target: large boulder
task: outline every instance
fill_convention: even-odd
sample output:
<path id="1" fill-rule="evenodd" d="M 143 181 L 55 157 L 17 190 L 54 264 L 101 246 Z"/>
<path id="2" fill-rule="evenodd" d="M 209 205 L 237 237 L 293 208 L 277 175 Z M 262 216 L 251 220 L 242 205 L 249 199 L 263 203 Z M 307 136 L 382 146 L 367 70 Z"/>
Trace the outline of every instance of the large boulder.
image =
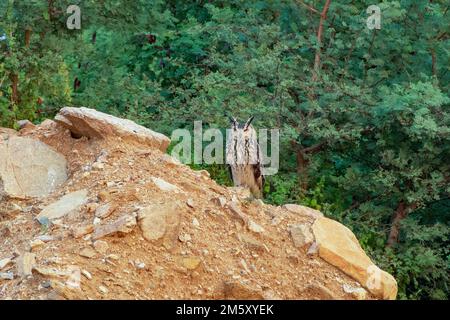
<path id="1" fill-rule="evenodd" d="M 397 294 L 397 283 L 393 276 L 377 267 L 366 254 L 360 245 L 355 235 L 348 228 L 336 221 L 324 217 L 320 217 L 314 223 L 312 228 L 319 251 L 319 256 L 329 263 L 337 267 L 345 273 L 356 280 L 373 294 L 384 299 L 395 299 Z"/>
<path id="2" fill-rule="evenodd" d="M 92 138 L 102 138 L 119 137 L 124 140 L 140 142 L 153 148 L 158 148 L 164 153 L 170 143 L 170 139 L 164 135 L 153 131 L 135 123 L 130 120 L 118 118 L 95 110 L 83 107 L 79 108 L 69 107 L 64 107 L 59 111 L 54 120 L 70 130 L 74 135 L 85 136 Z"/>
<path id="3" fill-rule="evenodd" d="M 9 135 L 6 139 L 0 138 L 0 180 L 4 186 L 0 186 L 0 193 L 4 192 L 7 195 L 20 198 L 46 196 L 67 180 L 67 165 L 65 157 L 58 153 L 42 142 L 34 139 L 21 137 L 14 135 Z"/>
<path id="4" fill-rule="evenodd" d="M 318 218 L 323 217 L 323 214 L 319 211 L 308 207 L 295 204 L 286 204 L 282 206 L 282 208 L 288 211 L 298 215 L 310 217 L 314 219 Z"/>

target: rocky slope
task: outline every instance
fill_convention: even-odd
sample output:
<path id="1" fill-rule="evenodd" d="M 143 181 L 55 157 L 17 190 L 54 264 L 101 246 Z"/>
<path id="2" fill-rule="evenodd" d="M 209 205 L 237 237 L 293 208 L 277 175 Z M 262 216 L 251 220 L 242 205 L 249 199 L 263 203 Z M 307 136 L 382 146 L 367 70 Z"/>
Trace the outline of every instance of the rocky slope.
<path id="1" fill-rule="evenodd" d="M 246 190 L 222 187 L 210 179 L 207 171 L 194 171 L 164 153 L 170 141 L 167 137 L 131 122 L 85 108 L 63 108 L 54 120 L 47 120 L 37 126 L 25 121 L 20 122 L 21 130 L 0 129 L 0 299 L 396 299 L 397 285 L 392 276 L 376 267 L 363 251 L 353 233 L 344 226 L 309 208 L 290 204 L 280 207 L 268 205 L 259 200 L 252 200 Z"/>

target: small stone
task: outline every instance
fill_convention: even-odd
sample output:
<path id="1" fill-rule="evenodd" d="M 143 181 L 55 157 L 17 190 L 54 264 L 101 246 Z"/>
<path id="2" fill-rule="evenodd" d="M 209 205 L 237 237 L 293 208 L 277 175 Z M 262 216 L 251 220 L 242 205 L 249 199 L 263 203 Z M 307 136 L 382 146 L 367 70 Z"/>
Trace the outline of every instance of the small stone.
<path id="1" fill-rule="evenodd" d="M 111 196 L 110 192 L 107 190 L 101 190 L 98 194 L 97 196 L 99 200 L 103 202 L 108 201 Z"/>
<path id="2" fill-rule="evenodd" d="M 98 240 L 94 242 L 93 245 L 96 251 L 102 254 L 106 254 L 109 248 L 109 246 L 107 242 L 102 240 Z"/>
<path id="3" fill-rule="evenodd" d="M 244 233 L 240 234 L 238 234 L 238 239 L 245 244 L 245 246 L 251 250 L 252 250 L 260 252 L 265 252 L 263 251 L 267 250 L 264 244 L 258 240 L 251 236 Z"/>
<path id="4" fill-rule="evenodd" d="M 33 250 L 37 248 L 38 247 L 45 245 L 45 243 L 41 240 L 37 239 L 30 241 L 30 246 L 31 250 Z"/>
<path id="5" fill-rule="evenodd" d="M 79 253 L 80 256 L 87 258 L 94 258 L 96 255 L 96 251 L 90 247 L 84 247 Z"/>
<path id="6" fill-rule="evenodd" d="M 165 180 L 155 177 L 151 177 L 152 180 L 155 185 L 162 191 L 172 192 L 177 193 L 181 191 L 178 187 L 165 181 Z"/>
<path id="7" fill-rule="evenodd" d="M 14 279 L 14 275 L 13 272 L 0 272 L 0 279 L 3 280 L 12 280 Z"/>
<path id="8" fill-rule="evenodd" d="M 76 210 L 87 202 L 88 198 L 88 191 L 85 189 L 69 193 L 62 197 L 57 201 L 45 207 L 35 218 L 40 222 L 46 219 L 52 221 L 63 217 Z"/>
<path id="9" fill-rule="evenodd" d="M 186 234 L 182 234 L 179 236 L 179 240 L 184 243 L 189 242 L 187 241 L 191 241 L 191 237 L 190 235 L 185 233 Z"/>
<path id="10" fill-rule="evenodd" d="M 199 227 L 200 225 L 198 219 L 194 218 L 193 217 L 192 224 L 194 227 Z"/>
<path id="11" fill-rule="evenodd" d="M 251 273 L 245 260 L 243 259 L 241 259 L 240 262 L 241 265 L 248 274 Z"/>
<path id="12" fill-rule="evenodd" d="M 166 163 L 166 164 L 178 166 L 179 165 L 181 165 L 181 163 L 178 159 L 167 154 L 163 154 L 160 159 Z M 142 152 L 141 153 L 142 155 Z"/>
<path id="13" fill-rule="evenodd" d="M 323 285 L 322 285 L 318 283 L 314 283 L 316 284 L 311 284 L 307 286 L 304 290 L 301 291 L 301 293 L 308 295 L 309 299 L 314 300 L 338 300 L 339 298 L 329 289 Z"/>
<path id="14" fill-rule="evenodd" d="M 233 214 L 236 219 L 241 220 L 244 224 L 248 224 L 249 220 L 249 218 L 243 213 L 239 207 L 238 203 L 234 201 L 233 201 L 229 204 L 229 208 Z"/>
<path id="15" fill-rule="evenodd" d="M 216 201 L 218 205 L 222 208 L 226 206 L 225 205 L 227 204 L 227 199 L 225 197 L 221 196 L 217 198 L 216 197 Z"/>
<path id="16" fill-rule="evenodd" d="M 249 220 L 248 226 L 249 230 L 250 230 L 256 233 L 260 233 L 264 232 L 264 229 L 259 225 L 252 220 Z"/>
<path id="17" fill-rule="evenodd" d="M 21 212 L 22 210 L 22 208 L 18 205 L 14 203 L 13 202 L 11 210 L 14 212 L 15 211 Z"/>
<path id="18" fill-rule="evenodd" d="M 255 198 L 254 203 L 259 206 L 263 206 L 264 204 L 263 200 L 261 199 L 256 199 Z"/>
<path id="19" fill-rule="evenodd" d="M 95 216 L 99 218 L 104 219 L 111 215 L 117 208 L 117 205 L 113 203 L 110 202 L 103 205 L 99 206 L 95 212 Z"/>
<path id="20" fill-rule="evenodd" d="M 110 291 L 104 286 L 99 286 L 98 289 L 100 292 L 100 293 L 105 294 L 106 294 Z"/>
<path id="21" fill-rule="evenodd" d="M 314 241 L 309 248 L 307 252 L 307 255 L 314 255 L 318 253 L 318 248 L 319 250 L 317 243 Z"/>
<path id="22" fill-rule="evenodd" d="M 101 223 L 101 219 L 97 217 L 95 217 L 93 221 L 93 225 L 99 225 Z"/>
<path id="23" fill-rule="evenodd" d="M 124 215 L 113 222 L 105 225 L 100 225 L 96 226 L 94 231 L 93 238 L 94 240 L 117 233 L 128 233 L 132 231 L 137 224 L 135 216 L 129 215 Z"/>
<path id="24" fill-rule="evenodd" d="M 12 263 L 12 259 L 10 258 L 3 258 L 5 259 L 1 259 L 0 262 L 0 270 L 1 270 L 11 263 Z"/>
<path id="25" fill-rule="evenodd" d="M 179 235 L 180 213 L 181 206 L 176 201 L 163 204 L 154 204 L 141 209 L 138 213 L 138 218 L 143 237 L 148 241 L 153 241 L 161 239 L 162 244 L 165 248 L 170 250 L 176 246 Z"/>
<path id="26" fill-rule="evenodd" d="M 92 169 L 95 170 L 103 170 L 104 168 L 104 163 L 100 162 L 96 161 L 98 162 L 94 162 L 92 165 Z"/>
<path id="27" fill-rule="evenodd" d="M 223 286 L 224 294 L 227 299 L 249 300 L 253 300 L 257 299 L 260 300 L 264 299 L 261 291 L 252 287 L 245 285 L 239 281 L 226 281 Z M 240 278 L 239 275 L 235 275 L 231 277 L 236 280 Z"/>
<path id="28" fill-rule="evenodd" d="M 343 284 L 343 288 L 344 292 L 345 292 L 352 295 L 355 299 L 360 300 L 366 300 L 367 298 L 367 291 L 363 288 L 361 288 L 353 287 L 347 284 Z"/>
<path id="29" fill-rule="evenodd" d="M 86 208 L 88 213 L 90 213 L 95 212 L 99 205 L 99 204 L 95 202 L 91 202 L 91 203 L 86 204 Z"/>
<path id="30" fill-rule="evenodd" d="M 32 275 L 32 270 L 35 265 L 35 254 L 27 252 L 17 258 L 17 263 L 16 261 L 17 267 L 17 272 L 19 276 L 23 277 Z"/>
<path id="31" fill-rule="evenodd" d="M 136 260 L 134 264 L 136 268 L 141 269 L 145 269 L 145 265 L 146 266 L 144 262 L 139 262 L 141 261 Z"/>
<path id="32" fill-rule="evenodd" d="M 88 224 L 83 226 L 77 227 L 72 230 L 72 235 L 73 233 L 74 238 L 81 238 L 86 235 L 91 233 L 94 231 L 94 227 L 92 224 Z"/>
<path id="33" fill-rule="evenodd" d="M 300 248 L 314 241 L 314 237 L 311 231 L 309 226 L 304 224 L 295 224 L 291 226 L 288 229 L 290 233 L 295 246 Z"/>
<path id="34" fill-rule="evenodd" d="M 17 121 L 17 126 L 18 124 L 19 129 L 22 129 L 26 127 L 33 128 L 36 126 L 30 121 L 26 119 L 23 120 L 21 120 Z"/>
<path id="35" fill-rule="evenodd" d="M 201 262 L 201 259 L 197 257 L 184 257 L 182 258 L 181 259 L 181 265 L 189 270 L 193 270 L 197 269 Z"/>
<path id="36" fill-rule="evenodd" d="M 193 199 L 189 198 L 186 202 L 186 203 L 190 208 L 194 208 L 195 205 Z"/>
<path id="37" fill-rule="evenodd" d="M 89 280 L 93 279 L 92 278 L 91 272 L 90 274 L 87 270 L 83 270 L 82 269 L 81 274 L 87 278 Z"/>
<path id="38" fill-rule="evenodd" d="M 106 184 L 106 186 L 110 188 L 116 185 L 116 183 L 112 181 L 108 181 Z"/>
<path id="39" fill-rule="evenodd" d="M 108 259 L 117 260 L 121 259 L 120 258 L 120 256 L 115 254 L 111 254 L 107 256 Z"/>
<path id="40" fill-rule="evenodd" d="M 49 242 L 54 240 L 54 237 L 49 235 L 41 235 L 37 237 L 36 236 L 36 240 L 40 240 L 44 242 Z"/>

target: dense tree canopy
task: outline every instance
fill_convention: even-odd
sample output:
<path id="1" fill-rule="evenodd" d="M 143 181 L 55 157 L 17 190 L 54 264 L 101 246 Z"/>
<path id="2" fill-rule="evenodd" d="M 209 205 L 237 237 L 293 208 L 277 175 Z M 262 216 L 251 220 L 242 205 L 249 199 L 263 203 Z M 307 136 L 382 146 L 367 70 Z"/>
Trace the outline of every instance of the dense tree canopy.
<path id="1" fill-rule="evenodd" d="M 131 119 L 168 135 L 176 128 L 192 128 L 194 120 L 202 120 L 205 127 L 226 128 L 228 124 L 225 113 L 242 119 L 255 114 L 255 127 L 281 128 L 281 166 L 278 175 L 268 177 L 265 187 L 265 200 L 275 204 L 297 202 L 321 209 L 327 215 L 344 222 L 356 233 L 366 251 L 399 281 L 400 298 L 425 299 L 449 299 L 449 245 L 450 173 L 449 50 L 449 6 L 447 1 L 412 0 L 380 1 L 381 29 L 369 29 L 366 22 L 369 15 L 366 10 L 374 1 L 291 0 L 242 1 L 238 0 L 218 1 L 145 0 L 125 1 L 0 0 L 0 125 L 13 127 L 18 119 L 38 121 L 51 116 L 63 105 L 86 106 Z M 66 27 L 68 2 L 81 7 L 81 30 Z M 231 183 L 224 165 L 202 165 L 222 184 Z"/>

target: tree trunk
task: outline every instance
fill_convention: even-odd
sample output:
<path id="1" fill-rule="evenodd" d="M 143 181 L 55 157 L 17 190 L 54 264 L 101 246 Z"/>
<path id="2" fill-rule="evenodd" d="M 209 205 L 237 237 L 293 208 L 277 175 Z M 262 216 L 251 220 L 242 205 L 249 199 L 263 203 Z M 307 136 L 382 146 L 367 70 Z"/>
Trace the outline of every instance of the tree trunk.
<path id="1" fill-rule="evenodd" d="M 416 208 L 418 206 L 415 204 L 409 205 L 409 206 L 404 203 L 404 201 L 400 201 L 392 219 L 391 228 L 388 238 L 387 243 L 387 247 L 391 247 L 397 243 L 398 243 L 400 231 L 400 224 L 403 219 L 406 218 L 409 213 L 410 212 Z"/>
<path id="2" fill-rule="evenodd" d="M 32 31 L 31 29 L 26 29 L 25 32 L 25 47 L 27 47 L 28 48 L 30 44 L 31 35 Z"/>
<path id="3" fill-rule="evenodd" d="M 10 73 L 11 89 L 11 108 L 13 105 L 17 105 L 19 102 L 18 84 L 19 80 L 18 75 L 19 74 L 13 73 L 11 75 Z"/>
<path id="4" fill-rule="evenodd" d="M 312 80 L 315 81 L 317 80 L 320 67 L 321 48 L 322 44 L 323 27 L 324 23 L 327 18 L 327 15 L 331 0 L 327 0 L 321 13 L 321 16 L 317 33 L 317 38 L 318 46 L 316 50 L 314 63 Z"/>
<path id="5" fill-rule="evenodd" d="M 305 156 L 304 152 L 302 150 L 298 149 L 296 154 L 297 166 L 297 172 L 299 179 L 302 192 L 306 191 L 308 187 L 308 177 L 307 173 L 308 161 Z"/>

